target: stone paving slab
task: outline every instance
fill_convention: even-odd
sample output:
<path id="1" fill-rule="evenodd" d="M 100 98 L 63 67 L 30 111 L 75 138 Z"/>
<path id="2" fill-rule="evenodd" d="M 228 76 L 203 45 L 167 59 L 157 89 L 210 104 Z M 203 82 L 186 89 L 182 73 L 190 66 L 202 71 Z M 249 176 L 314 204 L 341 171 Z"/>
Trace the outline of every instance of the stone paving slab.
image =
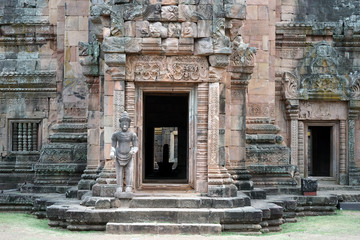
<path id="1" fill-rule="evenodd" d="M 183 223 L 184 224 L 161 223 L 108 223 L 106 226 L 106 233 L 115 234 L 140 234 L 144 233 L 149 234 L 205 234 L 220 234 L 222 228 L 220 224 L 201 224 L 197 223 L 193 224 Z"/>

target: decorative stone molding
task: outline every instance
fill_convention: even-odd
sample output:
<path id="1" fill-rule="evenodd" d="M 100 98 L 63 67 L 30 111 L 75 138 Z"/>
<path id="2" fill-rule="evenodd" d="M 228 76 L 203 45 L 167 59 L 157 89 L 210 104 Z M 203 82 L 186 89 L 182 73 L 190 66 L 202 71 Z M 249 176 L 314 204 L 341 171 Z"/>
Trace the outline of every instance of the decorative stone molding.
<path id="1" fill-rule="evenodd" d="M 159 81 L 168 82 L 204 82 L 208 81 L 209 72 L 207 59 L 205 57 L 191 56 L 181 56 L 171 57 L 151 55 L 144 55 L 140 56 L 129 56 L 126 65 L 126 72 L 127 74 L 126 79 L 130 81 L 149 82 L 161 82 Z"/>
<path id="2" fill-rule="evenodd" d="M 254 65 L 254 57 L 257 51 L 257 49 L 253 47 L 249 47 L 249 45 L 244 43 L 242 38 L 241 36 L 237 36 L 234 40 L 233 42 L 233 46 L 232 53 L 230 57 L 230 61 L 231 71 L 234 72 L 243 72 L 252 73 Z"/>
<path id="3" fill-rule="evenodd" d="M 100 47 L 99 43 L 95 37 L 91 43 L 79 42 L 79 48 L 80 64 L 81 64 L 83 68 L 83 72 L 84 76 L 89 77 L 99 76 L 99 63 Z"/>

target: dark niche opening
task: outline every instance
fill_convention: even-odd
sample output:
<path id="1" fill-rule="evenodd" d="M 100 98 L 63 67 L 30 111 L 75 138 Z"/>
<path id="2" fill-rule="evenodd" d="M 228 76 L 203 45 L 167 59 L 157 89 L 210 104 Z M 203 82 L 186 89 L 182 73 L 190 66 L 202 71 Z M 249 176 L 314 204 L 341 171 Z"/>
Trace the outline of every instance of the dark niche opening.
<path id="1" fill-rule="evenodd" d="M 332 127 L 318 126 L 309 126 L 308 131 L 308 170 L 309 176 L 330 176 L 331 156 L 331 131 Z"/>
<path id="2" fill-rule="evenodd" d="M 188 119 L 188 101 L 189 97 L 187 93 L 181 94 L 154 94 L 148 93 L 144 95 L 144 146 L 145 150 L 144 165 L 144 172 L 143 183 L 161 182 L 168 183 L 187 183 L 188 181 Z"/>

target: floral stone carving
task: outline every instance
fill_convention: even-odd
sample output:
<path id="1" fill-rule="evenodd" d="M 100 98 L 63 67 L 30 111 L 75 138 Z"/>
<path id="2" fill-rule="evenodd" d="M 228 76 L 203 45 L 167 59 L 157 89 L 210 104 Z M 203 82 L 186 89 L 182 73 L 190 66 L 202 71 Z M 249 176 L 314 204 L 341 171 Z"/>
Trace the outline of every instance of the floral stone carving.
<path id="1" fill-rule="evenodd" d="M 144 81 L 173 81 L 196 82 L 201 82 L 208 81 L 208 62 L 205 57 L 195 56 L 179 56 L 175 57 L 155 56 L 130 56 L 127 60 L 127 65 L 126 63 L 127 71 L 127 80 Z"/>

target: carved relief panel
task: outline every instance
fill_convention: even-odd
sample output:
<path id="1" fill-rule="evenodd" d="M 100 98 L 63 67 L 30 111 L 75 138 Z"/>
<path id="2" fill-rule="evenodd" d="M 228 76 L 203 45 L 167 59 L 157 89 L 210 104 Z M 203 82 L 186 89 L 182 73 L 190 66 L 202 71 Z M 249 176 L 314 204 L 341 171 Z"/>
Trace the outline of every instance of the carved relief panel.
<path id="1" fill-rule="evenodd" d="M 209 69 L 206 57 L 192 56 L 176 56 L 172 57 L 160 56 L 151 56 L 130 56 L 127 58 L 126 69 L 126 79 L 132 81 L 156 82 L 160 81 L 175 82 L 204 82 L 208 81 Z"/>
<path id="2" fill-rule="evenodd" d="M 331 102 L 331 104 L 328 102 L 303 101 L 300 101 L 300 108 L 299 117 L 300 119 L 313 120 L 346 120 L 348 115 L 347 110 L 347 103 L 345 102 Z"/>

